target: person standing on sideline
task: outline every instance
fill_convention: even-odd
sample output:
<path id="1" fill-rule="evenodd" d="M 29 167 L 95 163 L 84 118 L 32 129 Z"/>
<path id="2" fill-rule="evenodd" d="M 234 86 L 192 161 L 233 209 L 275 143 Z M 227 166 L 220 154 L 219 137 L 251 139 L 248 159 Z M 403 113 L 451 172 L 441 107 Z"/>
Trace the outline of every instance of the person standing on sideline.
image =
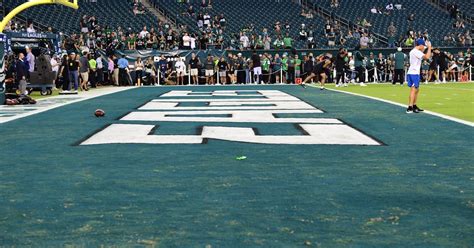
<path id="1" fill-rule="evenodd" d="M 199 83 L 198 76 L 199 72 L 198 68 L 199 68 L 200 61 L 198 57 L 197 58 L 195 53 L 192 53 L 192 56 L 189 62 L 189 68 L 192 79 L 194 85 L 198 85 Z"/>
<path id="2" fill-rule="evenodd" d="M 89 73 L 90 83 L 92 88 L 96 88 L 97 78 L 97 63 L 95 58 L 92 54 L 88 54 L 88 61 L 90 70 Z"/>
<path id="3" fill-rule="evenodd" d="M 104 74 L 103 69 L 104 67 L 102 59 L 100 55 L 96 55 L 96 60 L 97 70 L 96 74 L 97 78 L 96 77 L 97 86 L 101 86 L 103 84 L 104 80 Z"/>
<path id="4" fill-rule="evenodd" d="M 335 85 L 337 87 L 342 86 L 340 87 L 345 86 L 347 87 L 347 84 L 345 80 L 345 74 L 346 62 L 347 52 L 344 48 L 340 48 L 335 61 L 336 76 Z"/>
<path id="5" fill-rule="evenodd" d="M 228 64 L 224 57 L 221 57 L 221 58 L 217 65 L 219 73 L 220 81 L 221 84 L 224 85 L 227 83 L 227 73 L 226 75 Z"/>
<path id="6" fill-rule="evenodd" d="M 62 82 L 62 86 L 57 85 L 59 86 L 57 87 L 62 87 L 62 91 L 69 91 L 70 89 L 70 83 L 68 65 L 68 55 L 66 54 L 64 54 L 62 58 L 61 65 L 58 78 L 63 80 L 58 80 L 61 84 Z"/>
<path id="7" fill-rule="evenodd" d="M 108 75 L 107 73 L 108 79 L 108 81 L 110 85 L 114 85 L 114 76 L 113 78 L 115 64 L 113 59 L 111 55 L 110 57 L 108 57 L 107 65 Z"/>
<path id="8" fill-rule="evenodd" d="M 113 73 L 114 83 L 115 86 L 119 86 L 119 70 L 118 63 L 119 59 L 115 56 L 117 55 L 113 55 L 113 59 L 114 69 Z"/>
<path id="9" fill-rule="evenodd" d="M 269 58 L 267 53 L 265 53 L 261 62 L 262 63 L 262 67 L 263 79 L 264 84 L 266 84 L 270 83 L 270 66 L 271 62 Z"/>
<path id="10" fill-rule="evenodd" d="M 365 79 L 365 71 L 363 66 L 363 62 L 364 58 L 360 51 L 360 46 L 356 46 L 355 48 L 354 57 L 354 64 L 356 72 L 356 78 L 358 78 L 361 87 L 362 86 L 368 86 L 364 83 Z"/>
<path id="11" fill-rule="evenodd" d="M 80 90 L 88 91 L 89 72 L 89 65 L 88 61 L 89 61 L 87 57 L 88 57 L 88 53 L 87 51 L 83 51 L 82 54 L 84 55 L 80 58 L 79 63 L 80 61 L 79 73 L 80 71 L 80 76 L 82 80 L 80 84 Z"/>
<path id="12" fill-rule="evenodd" d="M 75 53 L 73 52 L 72 51 L 68 60 L 68 66 L 67 71 L 69 72 L 68 79 L 69 77 L 69 82 L 74 83 L 74 91 L 76 94 L 79 86 L 79 75 L 78 71 L 79 67 L 79 61 L 78 61 Z M 68 90 L 70 90 L 70 88 L 72 87 L 68 86 Z"/>
<path id="13" fill-rule="evenodd" d="M 121 57 L 118 61 L 119 76 L 118 77 L 120 86 L 126 86 L 128 83 L 128 77 L 127 70 L 129 65 L 128 61 L 125 57 L 125 55 L 122 55 L 122 59 Z"/>
<path id="14" fill-rule="evenodd" d="M 254 80 L 255 84 L 257 84 L 261 82 L 261 73 L 262 75 L 261 61 L 260 57 L 256 52 L 254 49 L 251 59 L 252 61 Z"/>
<path id="15" fill-rule="evenodd" d="M 54 88 L 55 90 L 57 87 L 57 81 L 59 69 L 60 66 L 57 55 L 55 53 L 51 59 L 50 63 L 51 65 L 52 70 L 54 73 L 54 78 L 53 82 Z"/>
<path id="16" fill-rule="evenodd" d="M 209 54 L 208 53 L 207 59 L 205 63 L 205 71 L 206 81 L 206 85 L 214 85 L 214 70 L 215 66 L 213 61 L 213 57 Z"/>
<path id="17" fill-rule="evenodd" d="M 301 70 L 302 62 L 300 58 L 299 60 L 299 55 L 297 54 L 295 54 L 294 62 L 295 66 L 295 78 L 300 78 L 301 76 Z"/>
<path id="18" fill-rule="evenodd" d="M 406 54 L 403 53 L 401 47 L 399 47 L 398 49 L 397 47 L 397 52 L 393 55 L 394 65 L 395 63 L 394 69 L 395 67 L 392 84 L 395 85 L 397 82 L 401 84 L 399 85 L 403 85 L 404 81 L 404 67 L 406 58 Z"/>
<path id="19" fill-rule="evenodd" d="M 26 89 L 27 83 L 26 78 L 27 80 L 28 71 L 27 66 L 24 60 L 24 58 L 25 58 L 23 53 L 19 53 L 17 62 L 16 63 L 16 71 L 15 69 L 16 81 L 18 82 L 19 86 L 20 94 L 23 95 L 27 95 L 27 93 L 28 93 Z"/>
<path id="20" fill-rule="evenodd" d="M 184 63 L 180 57 L 179 58 L 178 56 L 177 61 L 175 64 L 176 71 L 177 85 L 184 85 L 184 78 L 186 67 L 185 63 Z"/>
<path id="21" fill-rule="evenodd" d="M 29 74 L 35 70 L 35 59 L 36 59 L 32 52 L 32 51 L 30 47 L 27 47 L 26 50 L 27 56 L 26 54 L 26 59 L 27 67 L 28 71 L 27 78 L 29 78 Z"/>
<path id="22" fill-rule="evenodd" d="M 135 62 L 135 71 L 136 83 L 135 83 L 137 86 L 141 86 L 141 80 L 143 76 L 143 73 L 144 65 L 140 57 L 139 56 Z"/>
<path id="23" fill-rule="evenodd" d="M 420 71 L 423 60 L 427 60 L 431 58 L 431 53 L 432 55 L 431 49 L 432 49 L 430 41 L 426 41 L 420 38 L 415 41 L 416 47 L 412 49 L 409 55 L 410 59 L 410 66 L 407 75 L 408 87 L 410 87 L 409 104 L 406 113 L 418 113 L 424 111 L 416 105 L 419 92 L 420 78 Z M 426 47 L 428 48 L 427 53 L 423 54 Z"/>

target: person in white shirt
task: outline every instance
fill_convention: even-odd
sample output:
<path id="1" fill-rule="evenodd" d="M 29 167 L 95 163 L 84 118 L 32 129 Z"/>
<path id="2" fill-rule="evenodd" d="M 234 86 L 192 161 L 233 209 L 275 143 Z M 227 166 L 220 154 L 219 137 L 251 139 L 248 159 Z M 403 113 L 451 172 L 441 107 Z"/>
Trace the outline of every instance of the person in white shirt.
<path id="1" fill-rule="evenodd" d="M 362 48 L 366 48 L 368 47 L 369 39 L 367 35 L 367 34 L 364 33 L 360 39 L 360 47 Z"/>
<path id="2" fill-rule="evenodd" d="M 247 49 L 249 46 L 249 38 L 245 35 L 247 34 L 243 33 L 240 38 L 240 41 L 242 49 Z"/>
<path id="3" fill-rule="evenodd" d="M 422 109 L 418 108 L 417 103 L 417 99 L 419 92 L 420 78 L 420 72 L 422 64 L 423 59 L 426 60 L 430 59 L 432 53 L 431 52 L 432 48 L 431 46 L 431 42 L 425 40 L 421 38 L 416 40 L 415 47 L 410 51 L 409 56 L 410 66 L 408 70 L 407 75 L 408 86 L 410 87 L 409 104 L 406 113 L 418 113 L 423 111 Z M 427 46 L 428 49 L 425 55 L 424 51 Z"/>
<path id="4" fill-rule="evenodd" d="M 194 35 L 190 37 L 190 46 L 191 50 L 192 50 L 196 49 L 196 37 L 195 39 Z"/>
<path id="5" fill-rule="evenodd" d="M 148 27 L 144 26 L 142 31 L 139 33 L 139 37 L 142 39 L 146 38 L 149 33 L 147 30 L 147 28 Z"/>
<path id="6" fill-rule="evenodd" d="M 104 68 L 103 62 L 101 56 L 97 56 L 96 58 L 97 74 L 97 85 L 102 85 L 104 81 L 103 67 Z"/>
<path id="7" fill-rule="evenodd" d="M 184 85 L 184 77 L 183 79 L 185 72 L 186 66 L 184 62 L 183 62 L 181 58 L 178 58 L 176 63 L 175 64 L 176 71 L 177 75 L 177 85 Z"/>
<path id="8" fill-rule="evenodd" d="M 60 65 L 57 58 L 57 55 L 53 55 L 53 57 L 52 57 L 50 62 L 52 70 L 55 74 L 54 75 L 53 85 L 55 85 L 56 79 L 57 78 Z"/>
<path id="9" fill-rule="evenodd" d="M 32 23 L 30 23 L 29 26 L 28 26 L 26 31 L 28 32 L 26 33 L 36 33 L 36 30 L 34 28 Z"/>
<path id="10" fill-rule="evenodd" d="M 186 32 L 183 37 L 182 39 L 183 41 L 183 48 L 184 50 L 188 50 L 191 49 L 191 38 L 188 34 L 187 32 Z"/>
<path id="11" fill-rule="evenodd" d="M 143 76 L 144 64 L 142 61 L 142 60 L 139 56 L 135 62 L 135 68 L 136 84 L 137 86 L 141 86 L 141 80 Z"/>
<path id="12" fill-rule="evenodd" d="M 387 11 L 392 11 L 394 9 L 394 5 L 391 3 L 387 5 L 386 8 Z"/>

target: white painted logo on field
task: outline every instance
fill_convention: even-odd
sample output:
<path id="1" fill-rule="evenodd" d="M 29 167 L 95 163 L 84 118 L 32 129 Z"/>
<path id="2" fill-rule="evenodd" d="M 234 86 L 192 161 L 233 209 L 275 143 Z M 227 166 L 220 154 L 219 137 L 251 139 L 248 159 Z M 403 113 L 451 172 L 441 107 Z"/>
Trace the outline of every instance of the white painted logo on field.
<path id="1" fill-rule="evenodd" d="M 277 90 L 239 90 L 235 91 L 223 90 L 203 92 L 175 90 L 167 93 L 145 104 L 136 111 L 132 112 L 121 118 L 125 123 L 113 124 L 100 131 L 81 143 L 81 145 L 114 144 L 201 144 L 210 139 L 259 144 L 304 144 L 351 145 L 380 145 L 380 143 L 359 131 L 334 118 L 324 118 L 324 112 L 298 98 Z M 215 125 L 203 125 L 199 135 L 161 135 L 153 134 L 158 124 L 163 122 L 179 122 L 212 123 Z M 292 124 L 300 131 L 301 135 L 259 135 L 253 127 L 251 123 Z M 321 118 L 308 117 L 292 118 L 277 117 L 281 114 L 321 114 Z M 248 123 L 248 127 L 234 127 L 231 123 Z M 142 122 L 150 122 L 150 124 L 133 124 L 133 121 Z M 216 122 L 221 126 L 215 126 Z"/>

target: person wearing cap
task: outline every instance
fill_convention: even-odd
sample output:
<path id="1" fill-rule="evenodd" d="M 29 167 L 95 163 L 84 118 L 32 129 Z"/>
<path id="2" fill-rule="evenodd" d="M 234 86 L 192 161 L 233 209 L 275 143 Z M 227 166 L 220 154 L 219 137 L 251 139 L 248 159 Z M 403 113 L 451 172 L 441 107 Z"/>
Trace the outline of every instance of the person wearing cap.
<path id="1" fill-rule="evenodd" d="M 118 75 L 119 80 L 119 84 L 120 86 L 124 86 L 129 85 L 127 72 L 129 64 L 127 59 L 126 58 L 125 53 L 118 61 L 119 77 Z"/>
<path id="2" fill-rule="evenodd" d="M 394 74 L 392 82 L 393 86 L 394 85 L 397 83 L 400 83 L 400 85 L 403 85 L 404 81 L 404 74 L 405 62 L 407 55 L 402 52 L 402 48 L 400 46 L 398 49 L 397 47 L 397 51 L 394 55 L 393 53 L 394 67 Z"/>
<path id="3" fill-rule="evenodd" d="M 417 100 L 419 92 L 419 87 L 421 79 L 420 73 L 422 62 L 423 60 L 427 60 L 431 58 L 431 43 L 420 38 L 415 41 L 416 46 L 411 51 L 409 55 L 410 66 L 407 75 L 408 87 L 410 87 L 409 104 L 406 113 L 418 113 L 424 111 L 417 106 Z M 427 47 L 428 49 L 426 54 L 423 52 Z"/>
<path id="4" fill-rule="evenodd" d="M 73 52 L 69 55 L 67 67 L 69 81 L 70 83 L 74 83 L 74 92 L 77 92 L 79 85 L 79 78 L 78 80 L 79 75 L 78 71 L 79 67 L 79 62 L 76 57 L 76 54 Z M 67 90 L 70 90 L 71 88 L 70 84 L 69 86 L 68 84 Z"/>

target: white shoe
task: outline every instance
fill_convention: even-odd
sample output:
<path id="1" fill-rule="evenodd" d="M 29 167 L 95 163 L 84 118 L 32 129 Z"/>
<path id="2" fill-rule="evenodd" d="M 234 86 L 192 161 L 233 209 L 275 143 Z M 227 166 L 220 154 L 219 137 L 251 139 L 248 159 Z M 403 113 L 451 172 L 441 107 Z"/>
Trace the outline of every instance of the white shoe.
<path id="1" fill-rule="evenodd" d="M 367 86 L 365 83 L 360 83 L 360 86 L 364 87 Z"/>
<path id="2" fill-rule="evenodd" d="M 348 84 L 346 83 L 344 83 L 344 87 L 348 87 Z"/>
<path id="3" fill-rule="evenodd" d="M 340 87 L 339 84 L 336 84 L 335 87 Z"/>

